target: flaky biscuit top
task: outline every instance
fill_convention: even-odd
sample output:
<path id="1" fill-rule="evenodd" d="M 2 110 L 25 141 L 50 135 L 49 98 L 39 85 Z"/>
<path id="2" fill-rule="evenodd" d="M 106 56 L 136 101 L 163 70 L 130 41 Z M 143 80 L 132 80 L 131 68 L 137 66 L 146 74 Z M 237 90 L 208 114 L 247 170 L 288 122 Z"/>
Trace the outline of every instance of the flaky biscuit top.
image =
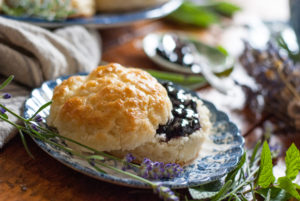
<path id="1" fill-rule="evenodd" d="M 133 68 L 125 68 L 118 64 L 110 64 L 106 66 L 101 66 L 94 70 L 87 76 L 73 76 L 63 82 L 55 88 L 49 117 L 47 121 L 50 126 L 56 127 L 61 135 L 71 138 L 100 151 L 123 150 L 131 150 L 147 142 L 152 142 L 159 124 L 165 124 L 171 117 L 172 105 L 165 89 L 158 81 L 145 71 Z"/>

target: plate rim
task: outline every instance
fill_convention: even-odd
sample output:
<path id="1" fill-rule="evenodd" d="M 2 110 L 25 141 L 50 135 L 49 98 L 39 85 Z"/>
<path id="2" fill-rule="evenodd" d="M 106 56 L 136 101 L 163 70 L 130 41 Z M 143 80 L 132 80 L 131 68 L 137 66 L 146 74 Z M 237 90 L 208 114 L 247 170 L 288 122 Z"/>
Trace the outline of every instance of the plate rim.
<path id="1" fill-rule="evenodd" d="M 49 21 L 37 18 L 31 17 L 18 17 L 10 16 L 2 14 L 0 16 L 10 19 L 17 20 L 24 22 L 30 23 L 36 25 L 47 28 L 53 28 L 74 25 L 81 25 L 85 26 L 89 28 L 110 28 L 119 27 L 130 24 L 137 21 L 144 20 L 157 19 L 165 16 L 169 14 L 179 8 L 183 2 L 183 0 L 170 0 L 162 4 L 154 7 L 137 10 L 121 13 L 110 13 L 96 14 L 90 17 L 82 17 L 67 19 L 63 21 Z"/>
<path id="2" fill-rule="evenodd" d="M 32 138 L 35 143 L 45 152 L 50 156 L 59 162 L 76 171 L 93 178 L 99 180 L 123 186 L 137 188 L 148 189 L 152 187 L 148 184 L 136 180 L 125 178 L 121 178 L 117 176 L 109 174 L 105 174 L 98 171 L 96 176 L 95 171 L 90 168 L 82 166 L 66 159 L 66 157 L 48 148 L 47 149 L 47 144 L 43 142 L 36 139 Z M 235 158 L 235 164 L 230 167 L 225 169 L 221 174 L 214 177 L 207 177 L 208 179 L 200 183 L 194 182 L 183 184 L 173 184 L 168 182 L 164 183 L 161 181 L 153 181 L 162 184 L 173 189 L 179 189 L 201 185 L 209 183 L 221 178 L 230 172 L 236 167 L 245 151 L 244 149 L 245 141 L 241 133 L 236 124 L 232 122 L 226 113 L 217 109 L 214 104 L 208 101 L 201 99 L 196 92 L 186 89 L 194 96 L 199 97 L 210 110 L 223 117 L 229 124 L 233 126 L 235 131 L 232 136 L 237 136 L 241 142 L 237 147 L 241 152 L 239 156 Z M 46 81 L 39 87 L 32 90 L 29 97 L 24 103 L 23 118 L 29 118 L 27 111 L 29 110 L 27 106 L 29 101 L 33 98 L 35 91 L 43 90 L 42 89 L 43 86 L 48 86 L 51 84 L 55 84 L 59 80 L 61 81 L 67 79 L 72 76 L 77 75 L 87 75 L 89 74 L 84 72 L 71 75 L 67 75 L 61 76 L 53 80 Z M 180 88 L 184 88 L 179 85 L 178 86 Z"/>

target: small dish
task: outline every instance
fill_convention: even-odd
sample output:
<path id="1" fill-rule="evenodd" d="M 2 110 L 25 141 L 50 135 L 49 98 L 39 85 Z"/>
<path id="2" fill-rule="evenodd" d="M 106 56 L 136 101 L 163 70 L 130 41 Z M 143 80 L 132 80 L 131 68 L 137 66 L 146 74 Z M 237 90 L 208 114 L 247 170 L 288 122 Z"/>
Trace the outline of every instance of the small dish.
<path id="1" fill-rule="evenodd" d="M 132 23 L 136 21 L 150 19 L 155 19 L 163 17 L 169 14 L 178 8 L 179 8 L 183 1 L 184 0 L 171 0 L 163 4 L 152 8 L 140 10 L 121 13 L 112 13 L 96 14 L 95 16 L 87 18 L 79 18 L 69 19 L 61 21 L 49 21 L 41 19 L 34 18 L 28 17 L 13 17 L 5 15 L 0 15 L 1 16 L 8 18 L 22 21 L 37 25 L 42 27 L 49 28 L 53 28 L 74 25 L 81 25 L 92 28 L 106 28 L 123 26 Z"/>
<path id="2" fill-rule="evenodd" d="M 150 59 L 164 69 L 187 74 L 197 74 L 201 73 L 212 87 L 225 94 L 233 88 L 234 84 L 232 80 L 227 76 L 233 71 L 234 59 L 225 52 L 213 47 L 209 46 L 186 35 L 181 33 L 171 32 L 172 33 L 165 32 L 167 33 L 153 33 L 146 36 L 143 41 L 143 47 L 146 54 Z M 190 62 L 187 64 L 180 64 L 186 61 Z M 160 54 L 158 51 L 166 51 Z M 169 55 L 167 57 L 161 55 Z M 174 59 L 171 63 L 170 59 Z"/>
<path id="3" fill-rule="evenodd" d="M 234 59 L 216 48 L 209 46 L 186 35 L 181 33 L 173 32 L 167 33 L 169 32 L 160 32 L 156 33 L 152 33 L 147 35 L 143 40 L 143 48 L 145 53 L 151 60 L 167 70 L 169 70 L 181 73 L 187 73 L 191 74 L 195 73 L 191 68 L 181 66 L 180 64 L 170 62 L 163 58 L 157 54 L 157 49 L 161 42 L 163 36 L 169 35 L 173 35 L 181 39 L 190 41 L 195 47 L 197 52 L 203 57 L 204 57 L 212 72 L 218 75 L 223 73 L 228 70 L 232 70 L 234 63 Z M 172 43 L 167 45 L 173 45 Z"/>
<path id="4" fill-rule="evenodd" d="M 214 181 L 222 177 L 232 170 L 238 163 L 244 152 L 244 140 L 235 124 L 231 122 L 226 114 L 217 110 L 213 104 L 207 101 L 203 101 L 211 113 L 211 120 L 213 124 L 213 128 L 208 140 L 205 143 L 198 158 L 191 164 L 184 167 L 184 173 L 180 176 L 173 179 L 156 181 L 164 185 L 176 189 L 200 185 Z M 107 174 L 95 171 L 91 165 L 84 161 L 60 150 L 44 142 L 34 139 L 33 139 L 41 149 L 42 149 L 52 157 L 69 167 L 75 170 L 94 178 L 115 184 L 139 188 L 150 188 L 149 185 L 131 178 L 106 169 Z M 33 90 L 29 99 L 25 102 L 24 111 L 24 117 L 29 118 L 37 111 L 39 107 L 51 100 L 53 91 L 56 85 L 60 84 L 63 80 L 68 78 L 70 76 L 64 76 L 54 80 L 45 82 L 41 87 Z M 46 118 L 49 113 L 49 107 L 39 113 L 42 117 Z M 121 168 L 121 164 L 113 163 L 113 164 Z M 198 94 L 191 92 L 195 97 Z M 104 161 L 107 163 L 112 163 L 112 161 Z"/>

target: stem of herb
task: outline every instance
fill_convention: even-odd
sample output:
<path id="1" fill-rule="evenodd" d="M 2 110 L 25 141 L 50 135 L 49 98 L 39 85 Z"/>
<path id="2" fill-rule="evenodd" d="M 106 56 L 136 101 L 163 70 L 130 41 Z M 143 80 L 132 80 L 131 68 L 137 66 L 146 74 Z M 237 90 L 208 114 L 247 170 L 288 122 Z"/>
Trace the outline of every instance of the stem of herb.
<path id="1" fill-rule="evenodd" d="M 110 166 L 102 162 L 99 162 L 98 160 L 97 164 L 102 165 L 102 166 L 110 169 L 115 171 L 126 175 L 138 180 L 148 184 L 152 186 L 156 185 L 156 184 L 148 180 L 138 176 L 129 172 L 124 171 L 120 169 Z"/>
<path id="2" fill-rule="evenodd" d="M 252 193 L 253 201 L 256 201 L 254 188 L 253 183 L 250 183 L 250 189 Z M 250 169 L 248 165 L 247 165 L 246 170 L 248 175 L 250 175 Z M 248 164 L 248 159 L 245 160 L 247 160 L 247 164 Z"/>
<path id="3" fill-rule="evenodd" d="M 243 194 L 247 194 L 251 192 L 251 189 L 244 191 Z M 257 187 L 253 189 L 256 191 L 257 191 L 263 188 L 259 187 L 258 185 Z M 269 187 L 271 188 L 272 187 L 279 187 L 277 185 L 271 184 Z"/>
<path id="4" fill-rule="evenodd" d="M 117 157 L 115 157 L 109 154 L 107 154 L 103 152 L 101 152 L 97 150 L 87 146 L 67 137 L 62 136 L 48 129 L 46 129 L 40 126 L 38 126 L 38 128 L 46 132 L 48 132 L 54 135 L 55 136 L 68 141 L 72 143 L 76 144 L 86 149 L 94 152 L 95 153 L 111 159 L 119 161 L 121 161 L 123 160 Z M 139 167 L 140 167 L 139 165 L 132 163 L 129 164 L 131 165 L 138 168 Z"/>
<path id="5" fill-rule="evenodd" d="M 235 193 L 241 188 L 250 182 L 252 177 L 259 171 L 259 168 L 255 169 L 251 174 L 250 173 L 247 179 L 241 183 L 235 188 L 232 190 L 230 194 L 227 194 L 220 198 L 219 200 L 224 200 L 224 199 L 229 197 L 230 195 L 231 197 L 231 194 Z"/>
<path id="6" fill-rule="evenodd" d="M 0 115 L 0 119 L 10 124 L 19 130 L 22 128 L 22 127 L 8 120 Z M 0 105 L 1 105 L 1 104 L 0 103 Z"/>
<path id="7" fill-rule="evenodd" d="M 11 113 L 12 115 L 22 120 L 23 121 L 28 121 L 28 120 L 15 113 L 11 110 L 6 107 L 2 104 L 0 104 L 0 107 L 4 108 L 7 112 Z"/>
<path id="8" fill-rule="evenodd" d="M 47 139 L 47 138 L 37 135 L 32 134 L 29 130 L 24 127 L 21 127 L 21 129 L 25 129 L 23 131 L 27 134 L 35 138 L 42 140 L 47 143 L 55 146 L 67 152 L 77 156 L 84 159 L 88 159 L 88 156 L 83 155 L 77 152 L 70 148 L 66 148 L 65 146 L 59 144 Z M 136 175 L 129 172 L 127 172 L 111 166 L 99 161 L 95 161 L 95 163 L 107 168 L 131 177 L 138 180 L 153 186 L 155 185 L 155 183 Z M 1 115 L 0 117 L 2 118 Z"/>
<path id="9" fill-rule="evenodd" d="M 19 130 L 20 135 L 21 139 L 21 140 L 26 151 L 29 156 L 34 159 L 34 157 L 30 151 L 27 145 L 24 135 L 22 130 Z"/>
<path id="10" fill-rule="evenodd" d="M 237 201 L 241 201 L 241 200 L 234 192 L 233 194 L 233 198 L 234 196 Z"/>
<path id="11" fill-rule="evenodd" d="M 8 120 L 1 116 L 0 115 L 0 119 L 10 124 L 15 127 L 20 131 L 22 131 L 31 136 L 38 139 L 42 140 L 63 150 L 77 156 L 86 159 L 88 157 L 78 153 L 71 149 L 54 142 L 53 142 L 42 136 L 37 134 L 33 131 L 32 133 L 28 128 L 21 126 L 20 126 Z M 49 132 L 55 136 L 64 139 L 81 146 L 103 156 L 120 161 L 122 161 L 122 160 L 118 158 L 102 152 L 100 152 L 94 149 L 84 145 L 69 138 L 61 136 L 49 130 L 42 127 L 38 126 L 38 128 L 43 130 L 44 131 Z M 156 184 L 139 176 L 138 176 L 110 166 L 100 162 L 96 162 L 104 167 L 106 167 L 118 172 L 129 176 L 151 185 L 152 186 Z M 10 113 L 19 119 L 23 120 L 25 124 L 30 123 L 29 120 L 25 119 L 22 117 L 16 114 L 12 111 L 1 104 L 0 105 L 0 106 L 7 110 Z M 138 165 L 130 163 L 130 165 L 132 165 L 136 167 L 140 167 Z"/>
<path id="12" fill-rule="evenodd" d="M 49 102 L 45 104 L 41 107 L 33 114 L 31 118 L 27 119 L 27 121 L 32 121 L 35 116 L 44 109 L 50 105 L 51 105 L 52 101 Z"/>

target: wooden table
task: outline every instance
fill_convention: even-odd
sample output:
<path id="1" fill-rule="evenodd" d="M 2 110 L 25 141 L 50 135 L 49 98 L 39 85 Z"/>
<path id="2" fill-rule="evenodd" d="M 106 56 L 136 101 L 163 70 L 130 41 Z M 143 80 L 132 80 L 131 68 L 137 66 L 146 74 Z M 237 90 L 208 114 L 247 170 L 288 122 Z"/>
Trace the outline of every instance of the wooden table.
<path id="1" fill-rule="evenodd" d="M 158 200 L 158 197 L 149 190 L 143 190 L 124 187 L 111 184 L 93 179 L 70 169 L 50 157 L 34 144 L 32 140 L 27 138 L 30 148 L 35 157 L 34 161 L 28 156 L 23 147 L 20 138 L 16 137 L 5 146 L 0 152 L 0 200 L 11 201 L 85 201 L 89 200 L 98 201 L 124 201 L 135 200 L 137 201 Z M 141 22 L 124 28 L 112 29 L 102 31 L 103 43 L 103 60 L 110 62 L 117 62 L 127 66 L 131 66 L 147 68 L 158 68 L 158 66 L 151 62 L 145 55 L 142 50 L 141 43 L 141 38 L 148 33 L 160 30 L 175 30 L 179 28 L 161 21 L 153 22 Z M 233 111 L 227 108 L 227 110 L 232 118 L 237 124 L 244 134 L 251 128 L 255 128 L 246 139 L 247 147 L 251 147 L 261 135 L 260 126 L 256 125 L 257 119 L 248 119 L 246 111 Z M 285 148 L 292 142 L 297 142 L 297 146 L 300 147 L 300 135 L 283 135 L 281 136 L 272 136 L 271 142 L 280 142 Z M 198 92 L 202 96 L 214 100 L 219 100 L 215 95 L 217 94 L 213 89 L 207 88 Z M 206 31 L 197 29 L 191 29 L 187 28 L 188 32 L 192 32 L 200 38 L 205 38 L 209 36 Z M 275 174 L 279 176 L 283 173 L 284 169 L 283 163 L 280 161 L 275 170 Z M 220 108 L 224 107 L 220 101 L 214 101 Z M 214 93 L 214 97 L 210 96 Z"/>

